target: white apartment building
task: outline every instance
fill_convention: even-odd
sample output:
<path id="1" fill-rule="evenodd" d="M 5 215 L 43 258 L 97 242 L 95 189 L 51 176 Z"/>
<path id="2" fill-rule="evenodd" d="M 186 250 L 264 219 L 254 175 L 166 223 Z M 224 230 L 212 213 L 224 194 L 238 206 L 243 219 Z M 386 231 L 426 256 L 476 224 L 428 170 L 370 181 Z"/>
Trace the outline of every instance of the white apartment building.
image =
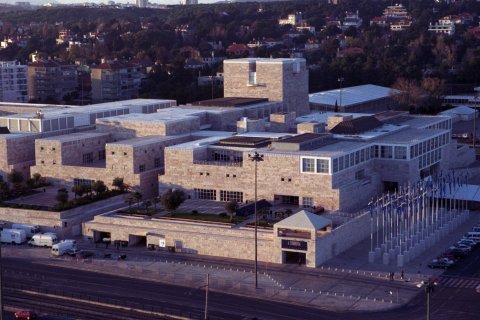
<path id="1" fill-rule="evenodd" d="M 453 35 L 455 32 L 455 25 L 453 22 L 447 23 L 446 23 L 443 21 L 438 21 L 440 22 L 434 24 L 430 23 L 428 30 L 428 31 L 437 33 L 438 34 L 442 34 Z"/>
<path id="2" fill-rule="evenodd" d="M 27 74 L 27 66 L 20 64 L 15 61 L 0 61 L 0 101 L 5 102 L 28 102 Z"/>

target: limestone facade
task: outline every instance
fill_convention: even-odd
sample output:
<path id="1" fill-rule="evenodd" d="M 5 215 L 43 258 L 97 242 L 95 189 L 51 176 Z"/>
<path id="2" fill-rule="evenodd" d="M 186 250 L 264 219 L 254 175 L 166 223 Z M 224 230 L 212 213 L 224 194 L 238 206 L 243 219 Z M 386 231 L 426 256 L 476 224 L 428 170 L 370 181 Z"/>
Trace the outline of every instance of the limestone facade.
<path id="1" fill-rule="evenodd" d="M 306 67 L 306 63 L 304 59 L 270 59 L 248 58 L 244 59 L 224 60 L 224 97 L 244 97 L 267 98 L 271 101 L 278 101 L 283 102 L 284 107 L 283 111 L 294 112 L 298 115 L 302 115 L 309 112 L 308 92 L 308 71 Z"/>
<path id="2" fill-rule="evenodd" d="M 32 167 L 32 172 L 37 172 L 51 181 L 67 185 L 72 185 L 76 183 L 86 183 L 90 181 L 103 180 L 107 186 L 111 188 L 113 179 L 117 177 L 123 178 L 125 183 L 132 188 L 141 192 L 146 196 L 156 196 L 158 189 L 158 175 L 164 171 L 164 147 L 188 141 L 192 139 L 189 135 L 162 137 L 164 136 L 153 136 L 115 142 L 111 142 L 110 134 L 95 132 L 85 132 L 45 139 L 36 140 L 36 165 Z M 85 159 L 92 160 L 84 163 Z"/>

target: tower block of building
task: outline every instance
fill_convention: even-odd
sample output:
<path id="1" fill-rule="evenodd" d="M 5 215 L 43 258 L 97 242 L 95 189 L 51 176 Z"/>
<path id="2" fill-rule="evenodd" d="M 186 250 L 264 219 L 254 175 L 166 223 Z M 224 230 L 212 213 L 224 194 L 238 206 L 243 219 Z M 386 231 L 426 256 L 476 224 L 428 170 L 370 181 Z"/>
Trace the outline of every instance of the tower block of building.
<path id="1" fill-rule="evenodd" d="M 283 102 L 285 112 L 296 112 L 297 115 L 302 115 L 309 112 L 308 97 L 308 71 L 306 67 L 305 59 L 276 59 L 254 58 L 224 60 L 224 97 L 238 97 L 267 98 L 271 101 L 276 101 Z"/>

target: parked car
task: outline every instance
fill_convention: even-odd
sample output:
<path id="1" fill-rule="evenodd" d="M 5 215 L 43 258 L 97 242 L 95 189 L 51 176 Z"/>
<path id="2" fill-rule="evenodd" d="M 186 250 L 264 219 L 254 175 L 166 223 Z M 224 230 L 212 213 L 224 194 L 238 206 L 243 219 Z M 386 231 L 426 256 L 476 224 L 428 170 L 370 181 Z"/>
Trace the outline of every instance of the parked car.
<path id="1" fill-rule="evenodd" d="M 442 260 L 439 260 L 435 259 L 433 260 L 428 265 L 428 267 L 433 269 L 434 268 L 439 268 L 448 269 L 451 265 L 448 263 Z"/>
<path id="2" fill-rule="evenodd" d="M 76 248 L 72 248 L 66 251 L 67 256 L 68 255 L 74 257 L 79 253 L 81 252 L 81 250 Z"/>
<path id="3" fill-rule="evenodd" d="M 476 292 L 479 293 L 480 293 L 480 286 L 479 284 L 476 288 Z"/>
<path id="4" fill-rule="evenodd" d="M 84 259 L 94 256 L 94 253 L 90 251 L 81 250 L 76 254 L 76 258 L 77 257 Z"/>
<path id="5" fill-rule="evenodd" d="M 441 258 L 433 259 L 432 262 L 442 262 L 446 263 L 451 266 L 456 262 L 454 261 L 453 260 L 446 257 L 439 257 Z"/>
<path id="6" fill-rule="evenodd" d="M 473 249 L 469 246 L 464 244 L 456 244 L 451 247 L 450 248 L 450 249 L 457 248 L 466 252 L 468 253 Z"/>
<path id="7" fill-rule="evenodd" d="M 16 319 L 26 319 L 28 320 L 32 319 L 36 319 L 37 317 L 37 316 L 34 312 L 26 310 L 22 310 L 20 311 L 16 311 L 14 315 Z"/>
<path id="8" fill-rule="evenodd" d="M 473 247 L 477 245 L 477 244 L 478 243 L 473 240 L 466 239 L 462 239 L 458 241 L 457 244 L 461 244 L 469 246 L 473 248 Z"/>
<path id="9" fill-rule="evenodd" d="M 454 248 L 445 252 L 445 254 L 450 255 L 452 255 L 457 258 L 463 258 L 467 256 L 468 254 L 467 252 L 462 250 L 458 248 Z"/>

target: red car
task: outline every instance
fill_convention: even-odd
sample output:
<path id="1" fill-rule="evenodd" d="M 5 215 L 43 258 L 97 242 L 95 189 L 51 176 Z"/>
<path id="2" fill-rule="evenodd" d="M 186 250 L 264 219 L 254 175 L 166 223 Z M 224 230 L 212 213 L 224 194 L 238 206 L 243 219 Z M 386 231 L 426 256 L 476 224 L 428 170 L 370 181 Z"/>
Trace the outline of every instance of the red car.
<path id="1" fill-rule="evenodd" d="M 23 310 L 22 311 L 18 311 L 14 314 L 16 319 L 25 319 L 29 320 L 32 319 L 36 319 L 37 317 L 35 313 L 31 311 Z"/>

